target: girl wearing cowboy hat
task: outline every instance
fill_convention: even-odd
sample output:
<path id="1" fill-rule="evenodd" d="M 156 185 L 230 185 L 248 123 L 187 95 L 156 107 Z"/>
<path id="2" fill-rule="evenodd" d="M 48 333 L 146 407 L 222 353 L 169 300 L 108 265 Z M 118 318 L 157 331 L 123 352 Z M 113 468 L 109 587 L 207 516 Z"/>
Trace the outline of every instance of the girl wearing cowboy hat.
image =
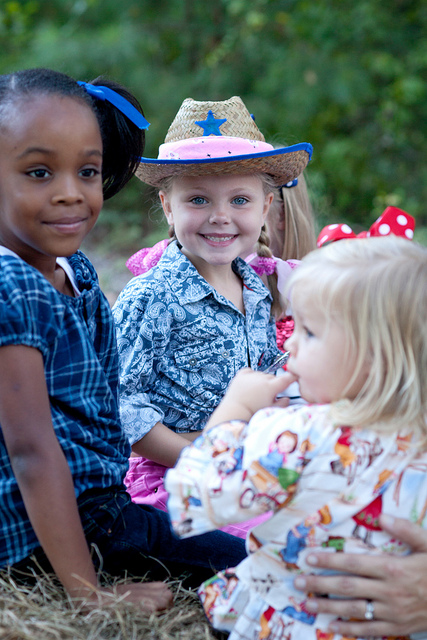
<path id="1" fill-rule="evenodd" d="M 186 98 L 170 127 L 157 159 L 142 158 L 137 173 L 141 180 L 158 188 L 162 207 L 175 236 L 154 268 L 132 280 L 121 293 L 113 309 L 116 322 L 121 371 L 121 417 L 132 446 L 132 457 L 126 483 L 133 499 L 165 509 L 167 496 L 162 483 L 165 470 L 174 464 L 181 450 L 197 437 L 237 371 L 244 367 L 262 370 L 268 367 L 278 354 L 270 291 L 239 255 L 247 255 L 258 241 L 260 254 L 271 255 L 263 226 L 271 204 L 275 187 L 295 179 L 305 167 L 311 155 L 311 145 L 305 143 L 278 149 L 267 143 L 239 97 L 220 102 L 198 102 Z M 239 527 L 232 531 L 243 535 Z"/>
<path id="2" fill-rule="evenodd" d="M 282 261 L 287 262 L 290 267 L 295 267 L 303 256 L 316 248 L 316 241 L 314 215 L 308 192 L 307 183 L 303 172 L 295 180 L 274 189 L 274 198 L 269 210 L 265 225 L 269 240 L 269 246 L 258 243 L 258 253 L 273 254 L 272 259 L 263 255 L 261 267 L 258 254 L 241 255 L 246 261 L 253 260 L 249 263 L 261 277 L 266 275 L 266 271 L 273 271 L 276 275 L 272 277 L 266 276 L 265 283 L 272 288 L 272 294 L 276 291 L 277 267 Z M 169 243 L 171 239 L 163 239 L 151 247 L 145 247 L 132 254 L 126 262 L 126 266 L 134 276 L 144 273 L 155 266 Z M 284 346 L 285 341 L 292 333 L 294 324 L 292 317 L 287 312 L 287 307 L 277 309 L 276 316 L 276 335 L 277 345 L 281 351 L 285 351 Z"/>

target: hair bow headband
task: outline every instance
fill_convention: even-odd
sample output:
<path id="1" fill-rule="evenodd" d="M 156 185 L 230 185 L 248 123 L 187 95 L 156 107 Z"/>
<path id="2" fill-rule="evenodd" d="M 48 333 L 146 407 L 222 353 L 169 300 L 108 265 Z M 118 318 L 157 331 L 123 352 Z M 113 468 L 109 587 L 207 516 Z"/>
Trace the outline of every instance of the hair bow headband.
<path id="1" fill-rule="evenodd" d="M 85 89 L 89 95 L 100 100 L 107 100 L 140 129 L 146 129 L 151 125 L 140 112 L 127 100 L 122 96 L 110 88 L 100 85 L 94 85 L 81 81 L 76 82 Z"/>
<path id="2" fill-rule="evenodd" d="M 327 243 L 347 238 L 356 238 L 378 236 L 395 235 L 404 237 L 410 240 L 413 238 L 415 226 L 415 219 L 406 212 L 396 207 L 388 206 L 384 211 L 369 229 L 368 231 L 363 231 L 356 235 L 351 228 L 346 224 L 332 224 L 323 228 L 317 239 L 317 247 L 320 247 Z"/>

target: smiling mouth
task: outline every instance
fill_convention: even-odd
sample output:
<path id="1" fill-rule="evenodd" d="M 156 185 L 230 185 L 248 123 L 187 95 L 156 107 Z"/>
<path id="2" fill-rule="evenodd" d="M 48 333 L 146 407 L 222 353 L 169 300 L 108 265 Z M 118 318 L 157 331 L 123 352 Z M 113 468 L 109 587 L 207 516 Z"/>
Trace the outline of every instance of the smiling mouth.
<path id="1" fill-rule="evenodd" d="M 59 235 L 65 237 L 70 236 L 70 237 L 78 235 L 82 233 L 86 226 L 88 219 L 86 218 L 74 218 L 71 220 L 52 220 L 49 222 L 45 222 L 46 226 Z"/>
<path id="2" fill-rule="evenodd" d="M 77 230 L 79 230 L 82 225 L 86 223 L 87 218 L 83 217 L 71 219 L 63 219 L 54 221 L 44 222 L 47 226 L 58 229 L 62 231 L 71 233 Z"/>
<path id="3" fill-rule="evenodd" d="M 237 237 L 236 235 L 222 236 L 213 236 L 205 234 L 201 234 L 203 237 L 210 241 L 219 243 L 224 242 L 230 241 Z"/>

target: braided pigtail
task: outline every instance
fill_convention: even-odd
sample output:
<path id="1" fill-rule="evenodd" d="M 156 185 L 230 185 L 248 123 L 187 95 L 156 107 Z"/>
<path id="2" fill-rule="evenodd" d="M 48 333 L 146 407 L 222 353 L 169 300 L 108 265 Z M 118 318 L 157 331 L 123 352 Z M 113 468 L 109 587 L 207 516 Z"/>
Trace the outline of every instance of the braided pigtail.
<path id="1" fill-rule="evenodd" d="M 272 314 L 277 319 L 283 316 L 286 311 L 286 305 L 279 292 L 277 284 L 277 275 L 275 271 L 272 275 L 267 275 L 267 285 L 273 298 L 272 307 Z M 258 256 L 261 257 L 272 258 L 273 255 L 269 247 L 269 238 L 265 224 L 264 224 L 257 242 L 255 246 L 255 250 Z"/>

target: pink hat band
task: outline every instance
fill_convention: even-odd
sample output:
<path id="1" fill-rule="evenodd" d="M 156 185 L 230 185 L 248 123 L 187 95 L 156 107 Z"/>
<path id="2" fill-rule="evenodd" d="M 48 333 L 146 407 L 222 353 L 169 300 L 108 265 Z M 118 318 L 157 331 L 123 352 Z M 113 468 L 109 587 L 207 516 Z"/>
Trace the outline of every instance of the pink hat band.
<path id="1" fill-rule="evenodd" d="M 206 137 L 198 137 L 175 141 L 161 144 L 159 148 L 158 160 L 178 160 L 182 161 L 189 160 L 200 160 L 226 158 L 230 158 L 230 156 L 240 156 L 274 151 L 274 147 L 271 144 L 257 140 L 251 140 L 229 136 L 210 136 Z"/>

